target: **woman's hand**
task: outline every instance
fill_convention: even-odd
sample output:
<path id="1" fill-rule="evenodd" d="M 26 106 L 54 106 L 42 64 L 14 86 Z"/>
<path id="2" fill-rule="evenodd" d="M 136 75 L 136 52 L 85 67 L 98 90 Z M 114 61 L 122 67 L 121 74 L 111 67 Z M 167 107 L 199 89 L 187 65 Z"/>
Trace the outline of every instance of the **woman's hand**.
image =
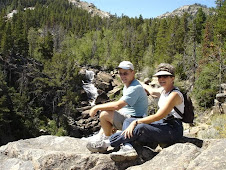
<path id="1" fill-rule="evenodd" d="M 125 139 L 127 138 L 131 138 L 133 135 L 133 131 L 137 124 L 136 121 L 138 120 L 134 120 L 127 128 L 127 129 L 124 130 L 121 135 L 124 135 Z"/>

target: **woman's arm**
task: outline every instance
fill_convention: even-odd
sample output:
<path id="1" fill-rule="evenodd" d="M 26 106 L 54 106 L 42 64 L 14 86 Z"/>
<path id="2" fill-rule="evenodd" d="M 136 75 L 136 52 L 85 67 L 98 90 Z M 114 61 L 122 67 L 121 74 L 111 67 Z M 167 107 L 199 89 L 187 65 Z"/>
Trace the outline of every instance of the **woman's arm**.
<path id="1" fill-rule="evenodd" d="M 149 124 L 153 122 L 157 121 L 163 118 L 169 114 L 174 107 L 175 106 L 179 104 L 181 104 L 182 100 L 180 96 L 179 96 L 177 92 L 172 92 L 169 96 L 164 106 L 157 111 L 156 114 L 152 115 L 150 115 L 147 117 L 141 119 L 137 119 L 137 120 L 132 122 L 128 127 L 126 130 L 124 130 L 122 134 L 124 134 L 126 139 L 128 136 L 128 138 L 132 137 L 133 133 L 133 129 L 135 128 L 137 124 L 142 123 Z"/>
<path id="2" fill-rule="evenodd" d="M 149 124 L 153 122 L 157 121 L 167 116 L 171 111 L 174 107 L 174 106 L 178 105 L 182 103 L 182 99 L 181 98 L 178 94 L 177 92 L 172 92 L 168 97 L 168 98 L 164 106 L 157 111 L 156 114 L 152 115 L 149 116 L 141 119 L 139 119 L 137 123 L 144 123 Z"/>

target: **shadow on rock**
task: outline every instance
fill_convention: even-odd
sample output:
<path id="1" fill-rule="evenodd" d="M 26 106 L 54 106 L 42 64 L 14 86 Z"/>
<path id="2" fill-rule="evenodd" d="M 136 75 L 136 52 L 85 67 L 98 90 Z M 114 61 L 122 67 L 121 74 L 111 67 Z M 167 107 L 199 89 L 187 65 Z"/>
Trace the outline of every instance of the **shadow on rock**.
<path id="1" fill-rule="evenodd" d="M 191 143 L 195 145 L 200 148 L 203 146 L 203 140 L 196 138 L 192 138 L 183 136 L 178 143 Z"/>

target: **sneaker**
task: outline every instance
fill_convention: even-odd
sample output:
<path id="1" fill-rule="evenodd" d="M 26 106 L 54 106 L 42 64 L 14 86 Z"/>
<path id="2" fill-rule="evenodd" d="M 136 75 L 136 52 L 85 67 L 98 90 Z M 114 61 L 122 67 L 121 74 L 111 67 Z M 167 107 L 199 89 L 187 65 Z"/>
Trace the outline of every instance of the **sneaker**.
<path id="1" fill-rule="evenodd" d="M 102 139 L 104 134 L 101 134 L 97 133 L 92 136 L 86 137 L 81 138 L 81 140 L 88 141 L 96 141 Z"/>
<path id="2" fill-rule="evenodd" d="M 123 145 L 123 147 L 122 145 L 119 151 L 110 153 L 110 155 L 111 159 L 118 162 L 118 161 L 133 160 L 137 158 L 138 156 L 137 152 L 136 151 L 133 147 L 128 147 Z"/>
<path id="3" fill-rule="evenodd" d="M 105 141 L 106 140 L 101 139 L 103 140 L 89 141 L 88 142 L 86 146 L 88 150 L 94 153 L 98 152 L 101 153 L 105 153 L 107 151 L 108 147 L 108 146 Z"/>

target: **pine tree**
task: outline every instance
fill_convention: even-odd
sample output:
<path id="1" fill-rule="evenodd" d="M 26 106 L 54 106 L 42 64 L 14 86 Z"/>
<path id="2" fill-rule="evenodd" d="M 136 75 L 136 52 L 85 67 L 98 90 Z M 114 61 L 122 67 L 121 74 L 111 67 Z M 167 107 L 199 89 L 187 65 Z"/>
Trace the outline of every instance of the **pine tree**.
<path id="1" fill-rule="evenodd" d="M 0 128 L 1 126 L 0 135 L 1 133 L 2 128 L 8 124 L 11 120 L 9 119 L 10 111 L 11 111 L 9 105 L 10 104 L 8 100 L 8 96 L 7 92 L 8 92 L 6 81 L 5 83 L 3 73 L 4 72 L 0 71 Z"/>
<path id="2" fill-rule="evenodd" d="M 11 53 L 13 45 L 13 42 L 11 30 L 11 23 L 9 22 L 7 22 L 4 33 L 3 34 L 1 41 L 1 51 L 4 58 L 8 58 Z"/>
<path id="3" fill-rule="evenodd" d="M 47 35 L 44 37 L 42 43 L 41 41 L 39 52 L 41 52 L 41 54 L 45 60 L 51 59 L 53 57 L 54 45 L 53 38 L 52 34 L 48 31 Z"/>
<path id="4" fill-rule="evenodd" d="M 216 0 L 215 2 L 217 6 L 218 9 L 222 7 L 222 3 L 226 0 Z"/>
<path id="5" fill-rule="evenodd" d="M 178 44 L 176 44 L 180 41 L 178 41 L 179 39 L 178 35 L 177 31 L 178 33 L 178 28 L 180 24 L 179 18 L 177 17 L 173 17 L 175 18 L 172 18 L 169 25 L 168 36 L 168 43 L 167 54 L 171 57 L 172 57 L 177 53 L 178 49 Z"/>
<path id="6" fill-rule="evenodd" d="M 18 14 L 15 18 L 13 17 L 16 21 L 14 22 L 13 35 L 14 41 L 12 53 L 13 56 L 27 57 L 28 55 L 28 51 L 29 47 L 28 45 L 27 34 L 23 24 L 22 16 Z"/>
<path id="7" fill-rule="evenodd" d="M 203 8 L 199 8 L 197 13 L 196 15 L 196 19 L 195 17 L 194 22 L 196 27 L 197 37 L 197 42 L 200 43 L 201 43 L 202 36 L 202 32 L 204 28 L 204 24 L 206 20 L 206 16 L 202 9 Z"/>
<path id="8" fill-rule="evenodd" d="M 34 28 L 30 28 L 28 32 L 28 36 L 29 50 L 29 55 L 33 58 L 35 58 L 34 54 L 36 47 L 37 49 L 38 44 L 38 40 L 39 36 L 38 31 L 37 32 Z"/>
<path id="9" fill-rule="evenodd" d="M 157 63 L 165 62 L 167 63 L 171 61 L 170 55 L 169 57 L 167 54 L 167 42 L 168 42 L 167 38 L 167 34 L 168 26 L 166 20 L 167 19 L 163 19 L 160 21 L 160 25 L 158 31 L 156 40 L 156 44 L 155 59 Z"/>
<path id="10" fill-rule="evenodd" d="M 188 31 L 188 15 L 186 12 L 180 19 L 180 23 L 178 27 L 178 30 L 176 32 L 177 39 L 176 43 L 177 49 L 179 54 L 183 54 L 185 49 L 186 40 Z"/>
<path id="11" fill-rule="evenodd" d="M 2 12 L 0 14 L 0 41 L 1 41 L 4 31 L 6 23 L 4 15 L 5 16 L 6 15 L 4 10 L 2 10 Z"/>
<path id="12" fill-rule="evenodd" d="M 202 47 L 203 45 L 203 59 L 205 60 L 204 63 L 207 62 L 208 58 L 213 55 L 214 46 L 213 41 L 214 41 L 213 28 L 213 24 L 212 26 L 211 21 L 207 21 L 206 24 L 204 32 Z"/>
<path id="13" fill-rule="evenodd" d="M 220 2 L 219 9 L 216 11 L 218 12 L 217 17 L 216 28 L 217 34 L 220 34 L 217 36 L 221 36 L 223 42 L 224 41 L 226 40 L 226 2 L 225 0 L 223 1 L 221 0 Z"/>

